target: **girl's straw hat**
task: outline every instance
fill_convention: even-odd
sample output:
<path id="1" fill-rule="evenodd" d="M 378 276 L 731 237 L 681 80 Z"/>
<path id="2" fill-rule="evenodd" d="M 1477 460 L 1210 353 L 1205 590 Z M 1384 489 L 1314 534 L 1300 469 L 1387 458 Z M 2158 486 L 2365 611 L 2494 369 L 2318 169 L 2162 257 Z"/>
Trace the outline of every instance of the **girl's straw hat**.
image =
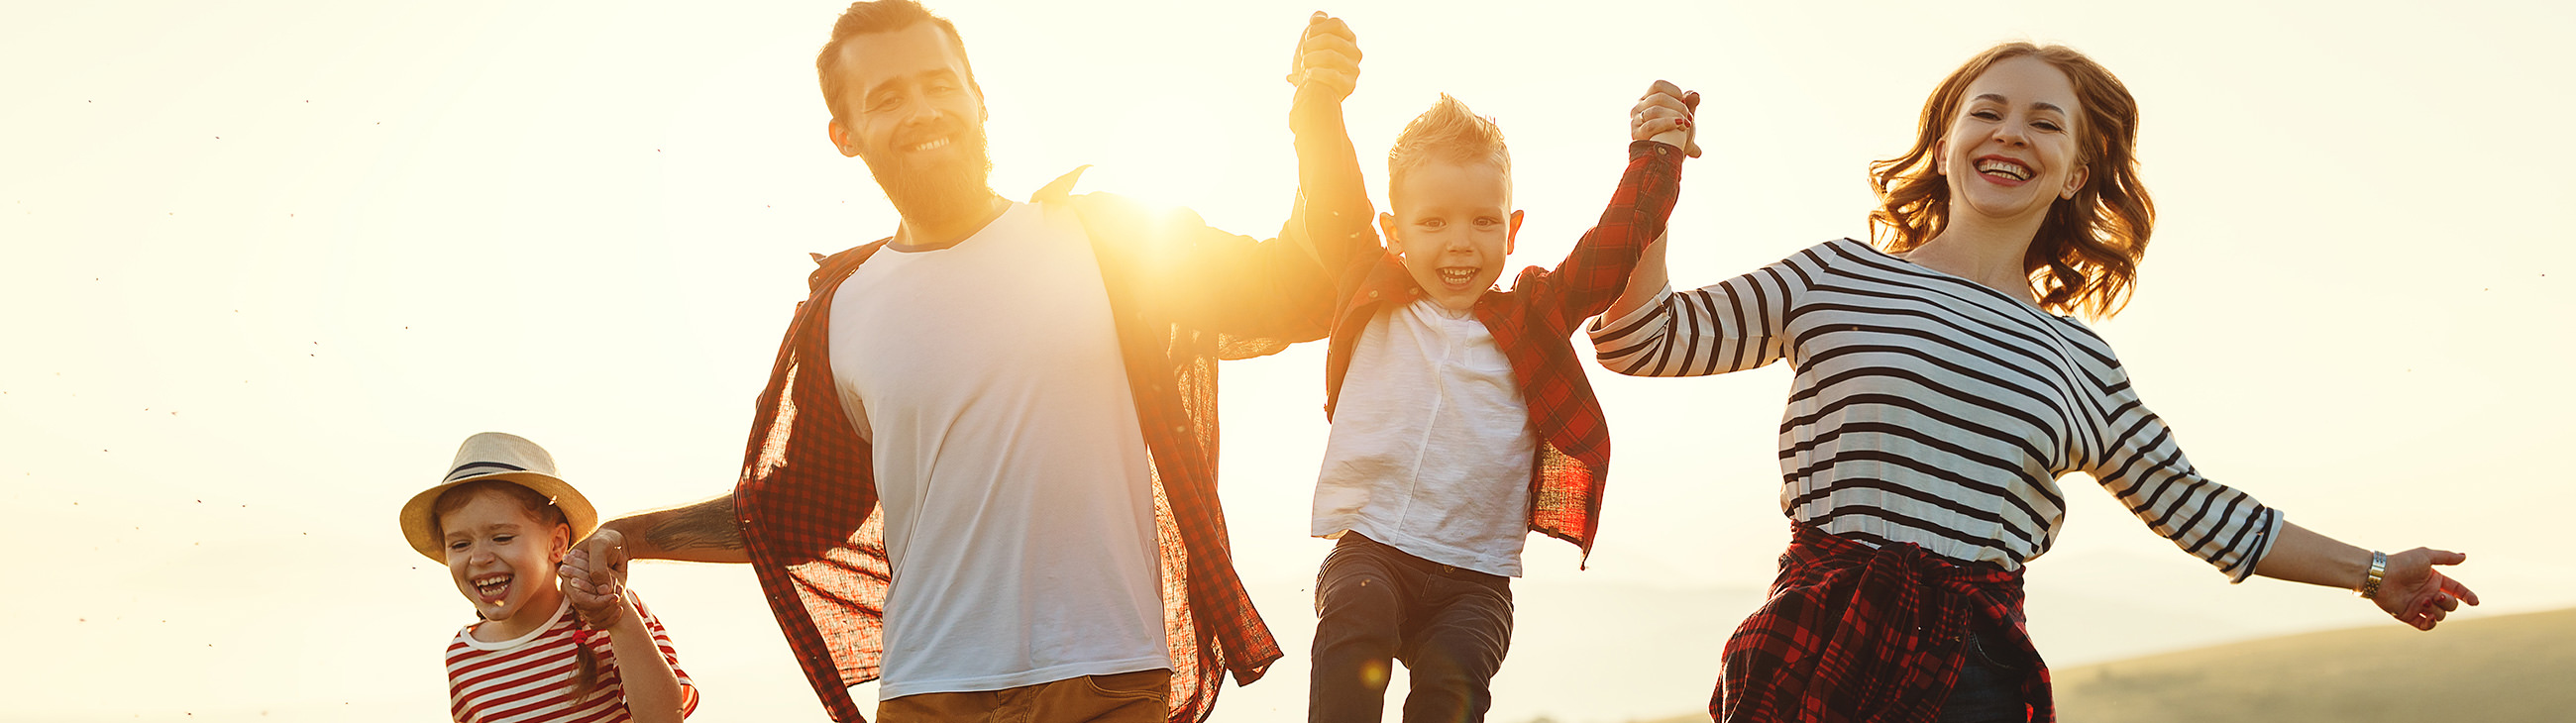
<path id="1" fill-rule="evenodd" d="M 412 547 L 430 559 L 446 563 L 440 540 L 433 530 L 432 508 L 441 494 L 459 485 L 480 480 L 499 480 L 519 484 L 548 497 L 568 521 L 574 543 L 584 539 L 596 529 L 599 517 L 591 503 L 569 484 L 557 477 L 553 459 L 543 448 L 524 438 L 504 433 L 488 432 L 470 436 L 460 447 L 442 482 L 412 497 L 402 508 L 399 522 Z"/>

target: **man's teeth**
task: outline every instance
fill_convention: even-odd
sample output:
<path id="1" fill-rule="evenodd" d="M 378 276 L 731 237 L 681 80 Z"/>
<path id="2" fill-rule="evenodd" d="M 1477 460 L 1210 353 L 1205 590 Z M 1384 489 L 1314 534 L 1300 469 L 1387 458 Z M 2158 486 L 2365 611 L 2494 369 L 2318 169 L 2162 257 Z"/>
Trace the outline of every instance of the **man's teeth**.
<path id="1" fill-rule="evenodd" d="M 1978 171 L 1999 174 L 2015 180 L 2027 180 L 2030 174 L 2029 169 L 2018 164 L 1999 160 L 1987 160 L 1978 162 L 1976 167 Z"/>
<path id="2" fill-rule="evenodd" d="M 934 150 L 945 147 L 950 141 L 946 138 L 941 138 L 935 140 L 917 145 L 913 147 L 913 151 L 925 151 Z"/>

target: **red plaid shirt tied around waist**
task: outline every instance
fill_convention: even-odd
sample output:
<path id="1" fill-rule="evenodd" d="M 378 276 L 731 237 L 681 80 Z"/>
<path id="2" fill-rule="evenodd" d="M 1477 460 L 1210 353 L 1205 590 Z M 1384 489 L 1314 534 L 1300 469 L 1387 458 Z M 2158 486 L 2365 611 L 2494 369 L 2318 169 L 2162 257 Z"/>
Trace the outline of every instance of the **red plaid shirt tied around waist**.
<path id="1" fill-rule="evenodd" d="M 1611 448 L 1606 419 L 1570 339 L 1582 321 L 1602 313 L 1619 296 L 1645 247 L 1662 235 L 1677 198 L 1683 154 L 1672 146 L 1652 141 L 1631 141 L 1628 166 L 1600 220 L 1553 271 L 1531 265 L 1518 274 L 1510 291 L 1491 291 L 1478 298 L 1473 310 L 1509 360 L 1540 442 L 1530 482 L 1530 529 L 1573 543 L 1588 556 L 1596 534 Z M 1335 315 L 1327 358 L 1327 418 L 1332 414 L 1363 330 L 1385 304 L 1413 302 L 1423 292 L 1396 256 L 1380 248 L 1368 221 L 1375 216 L 1363 189 L 1311 176 L 1306 179 L 1308 224 L 1319 239 L 1360 239 L 1356 244 L 1322 243 L 1327 249 L 1340 244 L 1347 256 L 1325 258 L 1327 264 L 1340 268 L 1340 312 Z"/>
<path id="2" fill-rule="evenodd" d="M 1216 362 L 1272 354 L 1290 343 L 1323 337 L 1332 288 L 1310 244 L 1290 232 L 1268 242 L 1216 231 L 1188 212 L 1158 213 L 1113 196 L 1068 194 L 1079 169 L 1036 194 L 1049 213 L 1079 213 L 1099 262 L 1143 436 L 1150 454 L 1173 682 L 1169 721 L 1205 721 L 1227 671 L 1242 685 L 1257 680 L 1282 653 L 1235 573 L 1217 492 Z M 811 294 L 794 316 L 762 393 L 733 501 L 756 574 L 793 652 L 834 720 L 864 720 L 846 687 L 879 678 L 883 654 L 882 615 L 890 574 L 869 444 L 858 437 L 830 378 L 828 322 L 835 291 L 885 240 L 826 257 L 809 279 Z"/>
<path id="3" fill-rule="evenodd" d="M 1766 604 L 1737 629 L 1724 649 L 1724 675 L 1710 710 L 1718 721 L 1933 722 L 1958 681 L 1967 653 L 1965 639 L 1974 622 L 1996 634 L 1979 642 L 2030 662 L 2020 689 L 2034 723 L 2054 722 L 2048 675 L 2019 617 L 2023 598 L 2021 572 L 1980 563 L 1952 563 L 1907 542 L 1878 547 L 1796 524 Z"/>

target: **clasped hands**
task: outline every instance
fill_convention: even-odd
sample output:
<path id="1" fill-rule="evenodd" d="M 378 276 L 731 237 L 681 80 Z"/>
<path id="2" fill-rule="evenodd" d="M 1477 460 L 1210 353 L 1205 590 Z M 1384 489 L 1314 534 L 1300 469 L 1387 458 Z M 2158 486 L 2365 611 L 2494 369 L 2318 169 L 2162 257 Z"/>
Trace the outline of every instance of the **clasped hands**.
<path id="1" fill-rule="evenodd" d="M 624 584 L 627 576 L 629 559 L 621 533 L 613 529 L 601 528 L 569 550 L 557 569 L 563 592 L 578 615 L 593 629 L 607 630 L 619 623 L 630 605 L 624 598 Z"/>
<path id="2" fill-rule="evenodd" d="M 1355 90 L 1362 54 L 1356 43 L 1356 36 L 1345 22 L 1322 11 L 1314 12 L 1300 39 L 1287 80 L 1296 87 L 1301 101 L 1311 94 L 1317 94 L 1316 100 L 1338 103 L 1346 98 Z"/>

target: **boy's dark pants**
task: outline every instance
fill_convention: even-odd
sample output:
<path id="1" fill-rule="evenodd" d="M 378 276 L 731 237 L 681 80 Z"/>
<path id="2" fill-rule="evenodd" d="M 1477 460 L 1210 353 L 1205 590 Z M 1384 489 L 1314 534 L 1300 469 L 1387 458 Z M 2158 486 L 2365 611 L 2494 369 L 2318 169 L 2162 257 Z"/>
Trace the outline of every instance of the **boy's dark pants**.
<path id="1" fill-rule="evenodd" d="M 1381 722 L 1391 658 L 1404 662 L 1412 677 L 1402 719 L 1408 723 L 1482 721 L 1492 703 L 1488 685 L 1507 652 L 1511 635 L 1513 608 L 1508 578 L 1431 562 L 1350 532 L 1344 534 L 1324 563 L 1317 582 L 1318 625 L 1314 644 L 1309 723 Z"/>

